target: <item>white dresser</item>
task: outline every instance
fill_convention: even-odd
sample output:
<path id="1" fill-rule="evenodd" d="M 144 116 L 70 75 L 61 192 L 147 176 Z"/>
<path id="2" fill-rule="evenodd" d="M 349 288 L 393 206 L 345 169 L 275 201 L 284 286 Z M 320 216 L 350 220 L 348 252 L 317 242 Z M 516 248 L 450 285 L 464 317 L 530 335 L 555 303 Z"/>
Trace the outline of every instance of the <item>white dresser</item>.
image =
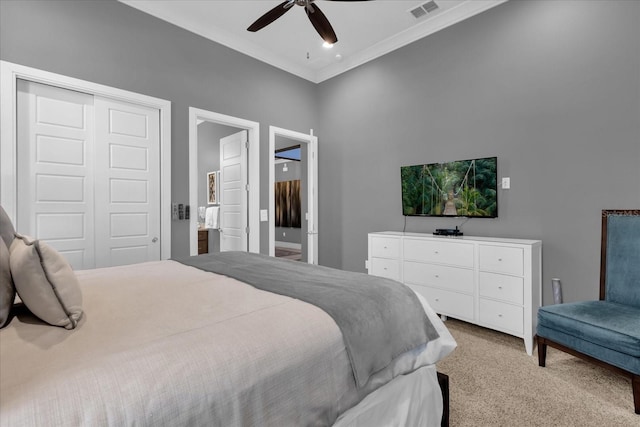
<path id="1" fill-rule="evenodd" d="M 368 235 L 368 274 L 390 278 L 404 283 L 424 296 L 437 313 L 476 324 L 522 338 L 527 352 L 531 356 L 537 323 L 537 311 L 541 304 L 541 241 L 516 239 L 462 236 L 458 237 L 435 236 L 430 234 L 393 232 L 374 232 Z"/>

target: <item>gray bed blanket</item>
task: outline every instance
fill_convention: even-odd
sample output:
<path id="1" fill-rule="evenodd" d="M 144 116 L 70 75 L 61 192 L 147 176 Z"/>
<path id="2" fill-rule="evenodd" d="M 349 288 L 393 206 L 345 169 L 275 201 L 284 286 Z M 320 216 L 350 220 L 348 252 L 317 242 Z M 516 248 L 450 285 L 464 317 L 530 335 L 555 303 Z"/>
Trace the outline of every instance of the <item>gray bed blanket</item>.
<path id="1" fill-rule="evenodd" d="M 371 375 L 387 367 L 393 359 L 406 352 L 437 338 L 438 334 L 412 290 L 398 282 L 361 273 L 350 272 L 257 254 L 241 252 L 224 252 L 174 260 L 190 266 L 231 277 L 260 289 L 298 299 L 321 308 L 334 319 L 342 333 L 356 383 L 359 388 L 364 386 Z"/>

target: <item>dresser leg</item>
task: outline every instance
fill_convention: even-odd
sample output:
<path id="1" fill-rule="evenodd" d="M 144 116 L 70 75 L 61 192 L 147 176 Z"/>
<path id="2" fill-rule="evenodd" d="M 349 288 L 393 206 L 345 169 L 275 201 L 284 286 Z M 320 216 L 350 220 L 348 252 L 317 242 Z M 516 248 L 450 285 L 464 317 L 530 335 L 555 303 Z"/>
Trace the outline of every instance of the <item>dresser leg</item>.
<path id="1" fill-rule="evenodd" d="M 530 357 L 533 353 L 533 348 L 534 342 L 533 337 L 525 337 L 523 339 L 524 341 L 526 352 Z"/>

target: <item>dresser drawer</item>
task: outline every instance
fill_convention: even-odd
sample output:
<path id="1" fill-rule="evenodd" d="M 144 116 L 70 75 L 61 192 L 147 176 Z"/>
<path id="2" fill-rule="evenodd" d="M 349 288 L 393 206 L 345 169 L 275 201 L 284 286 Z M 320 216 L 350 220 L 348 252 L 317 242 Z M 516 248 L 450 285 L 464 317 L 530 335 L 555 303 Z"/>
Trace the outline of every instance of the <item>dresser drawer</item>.
<path id="1" fill-rule="evenodd" d="M 481 271 L 487 271 L 522 276 L 524 267 L 524 253 L 522 248 L 487 245 L 479 245 L 479 267 Z"/>
<path id="2" fill-rule="evenodd" d="M 473 296 L 445 290 L 422 286 L 412 285 L 407 285 L 411 288 L 426 298 L 430 305 L 436 313 L 444 315 L 449 315 L 457 319 L 474 321 L 474 309 Z"/>
<path id="3" fill-rule="evenodd" d="M 369 274 L 373 275 L 387 278 L 400 281 L 400 261 L 395 259 L 379 258 L 375 257 L 370 260 L 370 267 Z"/>
<path id="4" fill-rule="evenodd" d="M 422 240 L 405 238 L 404 243 L 404 248 L 405 259 L 408 260 L 438 263 L 471 268 L 474 266 L 474 248 L 473 244 L 460 241 L 456 242 L 448 242 L 445 238 L 433 240 Z"/>
<path id="5" fill-rule="evenodd" d="M 375 236 L 371 236 L 371 251 L 372 257 L 393 258 L 400 258 L 400 248 L 401 240 L 397 238 L 381 237 Z"/>
<path id="6" fill-rule="evenodd" d="M 472 294 L 474 288 L 473 283 L 474 275 L 473 270 L 455 267 L 440 265 L 421 263 L 410 261 L 405 261 L 403 265 L 404 281 L 409 284 L 438 287 L 450 290 L 464 292 Z"/>
<path id="7" fill-rule="evenodd" d="M 479 292 L 480 296 L 499 300 L 516 304 L 523 304 L 524 290 L 523 292 L 524 282 L 523 278 L 492 273 L 480 272 L 479 275 Z"/>
<path id="8" fill-rule="evenodd" d="M 479 304 L 479 319 L 482 324 L 518 335 L 523 335 L 523 308 L 518 306 L 486 299 L 480 297 Z"/>

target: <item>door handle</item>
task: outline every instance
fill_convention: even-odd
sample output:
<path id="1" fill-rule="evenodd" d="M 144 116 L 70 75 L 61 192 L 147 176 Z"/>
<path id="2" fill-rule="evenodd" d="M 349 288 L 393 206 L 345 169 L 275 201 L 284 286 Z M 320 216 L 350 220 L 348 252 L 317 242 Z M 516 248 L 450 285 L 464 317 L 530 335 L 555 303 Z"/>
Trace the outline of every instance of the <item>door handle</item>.
<path id="1" fill-rule="evenodd" d="M 155 243 L 159 240 L 157 239 L 159 238 L 155 237 L 152 239 L 152 243 Z"/>

